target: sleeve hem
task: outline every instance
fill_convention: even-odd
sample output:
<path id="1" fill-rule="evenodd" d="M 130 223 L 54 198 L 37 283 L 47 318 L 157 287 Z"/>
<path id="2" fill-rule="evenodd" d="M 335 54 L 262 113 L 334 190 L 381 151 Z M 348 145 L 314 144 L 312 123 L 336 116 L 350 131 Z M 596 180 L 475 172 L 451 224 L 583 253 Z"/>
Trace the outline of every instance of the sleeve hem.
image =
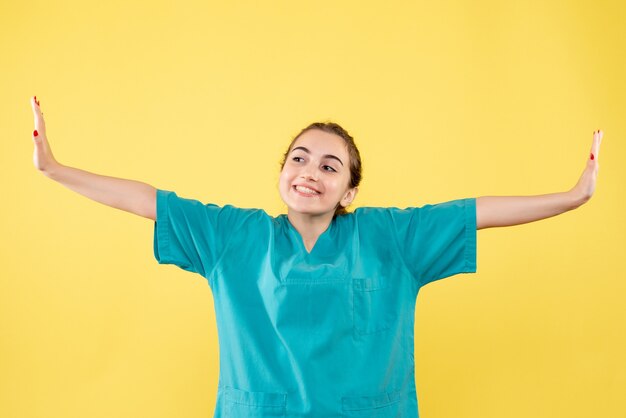
<path id="1" fill-rule="evenodd" d="M 157 214 L 154 226 L 154 244 L 153 246 L 154 256 L 159 264 L 174 264 L 177 262 L 171 257 L 170 248 L 170 224 L 167 216 L 168 210 L 168 196 L 171 192 L 164 190 L 157 189 L 156 210 Z"/>
<path id="2" fill-rule="evenodd" d="M 465 253 L 465 265 L 463 273 L 473 273 L 477 271 L 477 232 L 476 228 L 477 226 L 476 213 L 476 198 L 467 198 L 465 201 L 465 240 L 466 244 Z"/>

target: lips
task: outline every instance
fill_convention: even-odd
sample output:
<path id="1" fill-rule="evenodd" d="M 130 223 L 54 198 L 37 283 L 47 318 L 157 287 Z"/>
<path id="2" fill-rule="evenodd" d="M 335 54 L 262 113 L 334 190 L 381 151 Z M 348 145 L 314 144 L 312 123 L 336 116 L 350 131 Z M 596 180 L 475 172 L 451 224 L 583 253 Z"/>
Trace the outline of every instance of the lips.
<path id="1" fill-rule="evenodd" d="M 300 191 L 296 188 L 299 187 L 304 187 L 308 189 L 312 190 L 318 194 L 322 193 L 321 192 L 313 187 L 302 184 L 294 184 L 293 189 L 297 191 Z M 306 193 L 304 192 L 299 192 L 302 193 Z"/>

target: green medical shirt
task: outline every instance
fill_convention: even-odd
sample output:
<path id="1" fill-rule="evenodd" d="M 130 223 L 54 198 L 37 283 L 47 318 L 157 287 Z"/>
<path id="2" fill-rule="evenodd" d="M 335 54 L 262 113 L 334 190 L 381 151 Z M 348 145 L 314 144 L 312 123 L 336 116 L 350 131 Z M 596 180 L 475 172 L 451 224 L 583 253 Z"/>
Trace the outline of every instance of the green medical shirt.
<path id="1" fill-rule="evenodd" d="M 215 417 L 243 418 L 270 417 L 417 417 L 418 408 L 414 371 L 414 307 L 420 287 L 436 280 L 460 273 L 476 272 L 476 198 L 468 198 L 404 209 L 368 207 L 357 208 L 352 213 L 337 216 L 308 253 L 302 239 L 285 215 L 273 217 L 260 209 L 243 209 L 229 205 L 219 206 L 181 197 L 170 191 L 157 190 L 157 216 L 154 232 L 154 256 L 160 264 L 172 264 L 205 277 L 213 295 L 220 350 L 220 370 Z"/>

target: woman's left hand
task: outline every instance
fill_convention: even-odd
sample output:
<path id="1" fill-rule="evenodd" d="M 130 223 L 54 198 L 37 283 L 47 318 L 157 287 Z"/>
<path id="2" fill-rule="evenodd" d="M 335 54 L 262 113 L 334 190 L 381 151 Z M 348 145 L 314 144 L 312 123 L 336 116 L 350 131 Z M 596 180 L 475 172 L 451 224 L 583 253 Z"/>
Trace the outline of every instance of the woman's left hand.
<path id="1" fill-rule="evenodd" d="M 574 196 L 577 202 L 581 205 L 587 202 L 592 196 L 595 190 L 599 166 L 598 159 L 600 147 L 603 135 L 603 130 L 598 130 L 593 132 L 593 140 L 589 157 L 588 158 L 585 169 L 577 183 L 570 191 Z"/>

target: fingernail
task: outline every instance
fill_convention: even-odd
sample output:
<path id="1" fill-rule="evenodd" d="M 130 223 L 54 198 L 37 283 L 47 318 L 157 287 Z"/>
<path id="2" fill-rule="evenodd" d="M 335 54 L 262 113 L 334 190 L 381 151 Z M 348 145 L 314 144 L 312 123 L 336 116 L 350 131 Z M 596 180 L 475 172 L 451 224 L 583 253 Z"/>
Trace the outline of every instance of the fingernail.
<path id="1" fill-rule="evenodd" d="M 34 129 L 33 134 L 36 138 L 38 136 L 38 132 L 39 131 L 35 130 Z"/>
<path id="2" fill-rule="evenodd" d="M 594 156 L 592 152 L 590 155 L 590 159 L 593 160 L 594 160 Z"/>

